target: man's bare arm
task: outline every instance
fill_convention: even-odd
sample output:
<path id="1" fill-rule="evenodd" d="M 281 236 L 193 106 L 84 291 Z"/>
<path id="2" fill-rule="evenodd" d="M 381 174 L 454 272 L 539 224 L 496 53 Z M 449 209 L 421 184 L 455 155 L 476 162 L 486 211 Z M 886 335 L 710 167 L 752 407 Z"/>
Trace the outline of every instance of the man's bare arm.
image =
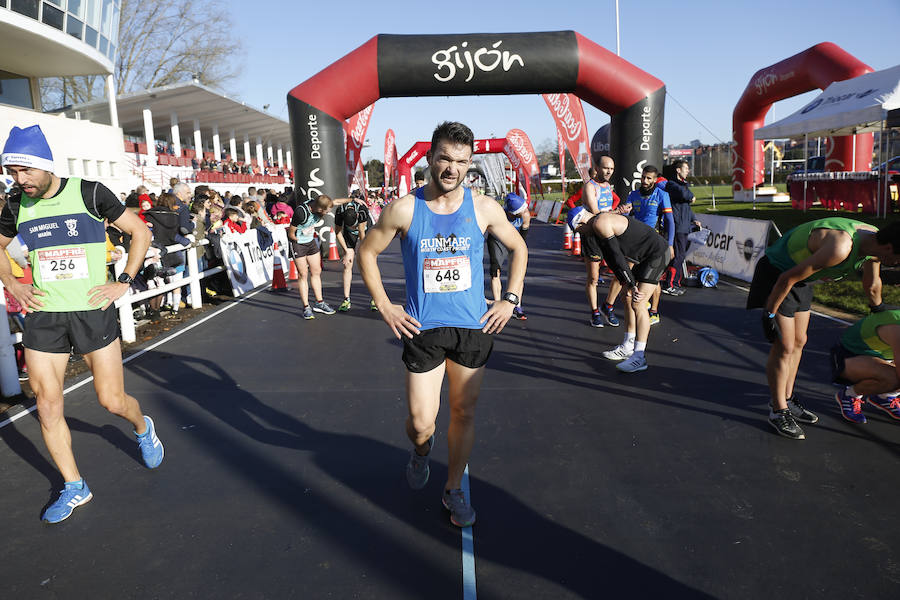
<path id="1" fill-rule="evenodd" d="M 45 295 L 43 291 L 39 290 L 31 285 L 19 282 L 13 275 L 10 264 L 5 255 L 5 249 L 13 239 L 0 234 L 0 280 L 12 296 L 24 307 L 30 312 L 34 310 L 38 310 L 44 305 L 37 297 Z"/>
<path id="2" fill-rule="evenodd" d="M 806 259 L 780 275 L 768 297 L 765 308 L 770 313 L 776 313 L 781 304 L 795 284 L 805 280 L 817 272 L 825 268 L 837 265 L 847 258 L 852 248 L 852 239 L 845 232 L 835 231 L 831 233 L 839 235 L 828 235 L 814 252 Z"/>

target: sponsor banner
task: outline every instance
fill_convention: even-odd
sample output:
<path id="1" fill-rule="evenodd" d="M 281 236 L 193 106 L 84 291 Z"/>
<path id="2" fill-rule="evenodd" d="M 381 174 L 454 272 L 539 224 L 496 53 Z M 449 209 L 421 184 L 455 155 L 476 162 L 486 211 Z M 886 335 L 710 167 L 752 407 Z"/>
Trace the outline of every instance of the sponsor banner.
<path id="1" fill-rule="evenodd" d="M 608 123 L 599 128 L 594 134 L 591 140 L 591 153 L 593 164 L 598 165 L 602 156 L 608 156 L 610 152 L 610 124 Z"/>
<path id="2" fill-rule="evenodd" d="M 393 177 L 395 185 L 397 182 L 397 176 L 396 171 L 398 167 L 398 159 L 395 141 L 395 135 L 392 129 L 388 129 L 385 136 L 384 163 L 383 197 L 387 198 L 387 190 Z"/>
<path id="3" fill-rule="evenodd" d="M 284 274 L 288 273 L 289 263 L 287 244 L 286 226 L 276 226 L 272 233 L 275 242 L 271 248 L 260 249 L 256 230 L 250 230 L 241 234 L 233 233 L 222 235 L 220 242 L 220 247 L 235 297 L 239 296 L 271 281 L 275 260 L 279 260 Z"/>
<path id="4" fill-rule="evenodd" d="M 344 134 L 340 121 L 317 108 L 289 96 L 288 101 L 289 118 L 292 124 L 292 144 L 294 151 L 293 158 L 295 166 L 294 181 L 298 202 L 305 202 L 324 194 L 336 199 L 347 195 L 346 162 L 344 151 Z"/>
<path id="5" fill-rule="evenodd" d="M 349 119 L 349 122 L 344 122 L 344 128 L 346 135 L 346 148 L 345 148 L 348 173 L 354 173 L 358 164 L 361 164 L 361 153 L 367 132 L 374 104 L 373 103 Z"/>
<path id="6" fill-rule="evenodd" d="M 522 165 L 521 171 L 529 181 L 537 175 L 539 181 L 540 168 L 538 164 L 537 158 L 530 140 L 525 132 L 519 129 L 512 129 L 507 134 L 506 139 L 509 145 L 511 145 L 514 151 L 521 161 Z"/>
<path id="7" fill-rule="evenodd" d="M 666 151 L 668 156 L 669 157 L 688 157 L 693 156 L 693 149 L 670 149 Z"/>
<path id="8" fill-rule="evenodd" d="M 566 192 L 566 186 L 565 177 L 566 173 L 565 156 L 566 149 L 565 142 L 563 135 L 559 128 L 557 126 L 559 160 L 561 183 L 561 188 L 564 196 Z"/>
<path id="9" fill-rule="evenodd" d="M 574 161 L 583 181 L 588 181 L 589 177 L 588 173 L 590 166 L 589 141 L 585 117 L 580 99 L 573 94 L 564 94 L 556 93 L 542 95 L 553 116 L 558 131 L 564 140 L 567 148 Z"/>
<path id="10" fill-rule="evenodd" d="M 545 222 L 549 222 L 551 211 L 553 210 L 555 202 L 550 200 L 541 200 L 537 202 L 536 219 Z"/>
<path id="11" fill-rule="evenodd" d="M 690 262 L 697 265 L 714 267 L 719 273 L 735 277 L 747 282 L 751 281 L 757 261 L 764 254 L 771 222 L 769 221 L 705 214 L 698 217 L 705 229 L 710 229 L 704 244 L 692 243 L 686 258 Z"/>

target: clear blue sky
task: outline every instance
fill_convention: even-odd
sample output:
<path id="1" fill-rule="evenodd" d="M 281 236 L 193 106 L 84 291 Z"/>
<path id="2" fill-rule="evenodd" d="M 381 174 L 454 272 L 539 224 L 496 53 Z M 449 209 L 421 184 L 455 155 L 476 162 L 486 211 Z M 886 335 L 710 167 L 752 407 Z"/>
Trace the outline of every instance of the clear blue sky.
<path id="1" fill-rule="evenodd" d="M 895 31 L 900 20 L 900 0 L 861 0 L 837 2 L 833 0 L 681 0 L 620 0 L 621 56 L 661 80 L 667 85 L 664 144 L 678 144 L 699 138 L 704 144 L 730 140 L 733 107 L 755 71 L 826 40 L 834 43 L 877 70 L 900 63 Z M 574 30 L 615 53 L 615 0 L 555 2 L 465 3 L 383 3 L 355 0 L 309 3 L 304 1 L 230 2 L 235 28 L 234 37 L 242 40 L 245 57 L 241 75 L 226 91 L 259 108 L 268 103 L 273 114 L 287 119 L 285 96 L 289 90 L 379 33 L 416 34 Z M 555 138 L 554 123 L 540 95 L 492 97 L 404 98 L 379 100 L 375 105 L 368 134 L 372 146 L 364 151 L 364 159 L 382 158 L 385 133 L 390 127 L 396 134 L 399 154 L 403 154 L 415 141 L 428 139 L 436 123 L 448 119 L 466 122 L 478 137 L 504 136 L 510 128 L 523 128 L 537 148 Z M 786 116 L 811 98 L 813 92 L 775 104 L 766 121 Z M 610 120 L 607 114 L 584 104 L 590 134 Z M 702 125 L 672 100 L 681 103 Z"/>

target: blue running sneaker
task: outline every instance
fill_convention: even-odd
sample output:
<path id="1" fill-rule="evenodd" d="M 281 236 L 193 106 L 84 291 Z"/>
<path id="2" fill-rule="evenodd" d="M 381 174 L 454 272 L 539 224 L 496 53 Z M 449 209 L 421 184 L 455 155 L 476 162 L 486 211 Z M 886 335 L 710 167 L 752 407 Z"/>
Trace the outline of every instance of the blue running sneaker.
<path id="1" fill-rule="evenodd" d="M 868 397 L 868 402 L 887 413 L 891 417 L 894 419 L 900 420 L 900 397 L 896 396 L 883 397 L 878 395 Z"/>
<path id="2" fill-rule="evenodd" d="M 455 489 L 451 490 L 445 490 L 442 499 L 442 504 L 450 513 L 450 519 L 453 524 L 459 527 L 468 527 L 475 523 L 476 518 L 476 514 L 474 510 L 466 499 L 464 493 L 461 489 Z"/>
<path id="3" fill-rule="evenodd" d="M 311 307 L 309 306 L 305 306 L 302 315 L 304 319 L 308 320 L 315 319 L 315 316 Z"/>
<path id="4" fill-rule="evenodd" d="M 74 510 L 74 508 L 87 503 L 92 499 L 92 494 L 83 478 L 80 482 L 66 482 L 64 489 L 60 491 L 60 495 L 56 502 L 55 502 L 46 509 L 42 517 L 42 520 L 49 523 L 58 523 L 64 520 L 70 516 Z"/>
<path id="5" fill-rule="evenodd" d="M 328 315 L 333 315 L 336 311 L 329 305 L 323 300 L 321 301 L 316 301 L 312 306 L 313 311 Z"/>
<path id="6" fill-rule="evenodd" d="M 847 393 L 847 388 L 835 393 L 835 398 L 841 410 L 843 417 L 849 421 L 858 424 L 865 424 L 867 421 L 865 416 L 862 412 L 862 407 L 864 399 L 862 396 L 856 397 L 852 396 Z"/>
<path id="7" fill-rule="evenodd" d="M 163 445 L 156 434 L 154 422 L 150 417 L 145 415 L 144 418 L 147 428 L 144 434 L 138 434 L 134 431 L 145 465 L 152 470 L 160 465 L 164 456 L 164 449 Z"/>
<path id="8" fill-rule="evenodd" d="M 592 327 L 601 328 L 604 326 L 603 322 L 603 318 L 600 312 L 598 311 L 593 313 L 592 314 L 590 323 Z"/>
<path id="9" fill-rule="evenodd" d="M 620 323 L 614 313 L 614 309 L 612 305 L 604 304 L 601 310 L 604 319 L 606 323 L 610 326 L 614 327 L 618 327 Z"/>

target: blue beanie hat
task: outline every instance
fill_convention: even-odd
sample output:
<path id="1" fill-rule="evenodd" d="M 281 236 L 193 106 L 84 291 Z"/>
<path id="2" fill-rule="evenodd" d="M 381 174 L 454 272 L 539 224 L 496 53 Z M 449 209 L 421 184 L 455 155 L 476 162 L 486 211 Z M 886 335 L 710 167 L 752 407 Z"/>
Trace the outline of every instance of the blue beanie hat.
<path id="1" fill-rule="evenodd" d="M 518 195 L 513 193 L 510 193 L 506 196 L 504 209 L 511 214 L 517 215 L 524 211 L 528 207 L 525 199 Z"/>
<path id="2" fill-rule="evenodd" d="M 11 165 L 29 167 L 51 172 L 54 170 L 52 153 L 44 135 L 38 124 L 24 129 L 14 126 L 11 130 L 3 150 L 2 159 L 2 166 Z"/>

